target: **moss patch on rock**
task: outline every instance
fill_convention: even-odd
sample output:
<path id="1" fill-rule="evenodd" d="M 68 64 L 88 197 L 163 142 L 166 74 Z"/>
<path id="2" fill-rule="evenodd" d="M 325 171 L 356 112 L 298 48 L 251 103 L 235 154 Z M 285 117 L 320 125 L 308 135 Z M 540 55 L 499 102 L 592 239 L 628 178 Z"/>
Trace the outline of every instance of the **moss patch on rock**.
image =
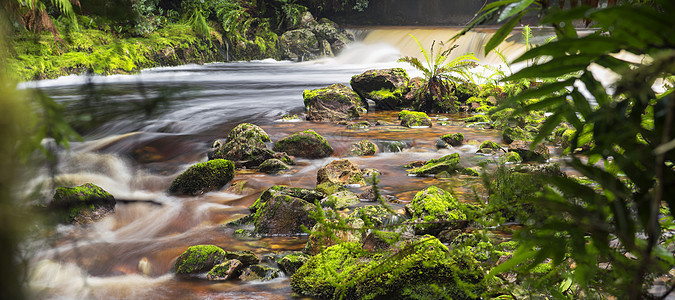
<path id="1" fill-rule="evenodd" d="M 197 245 L 190 247 L 177 258 L 175 262 L 172 270 L 175 274 L 182 275 L 189 275 L 203 273 L 209 271 L 215 266 L 224 262 L 226 258 L 226 252 L 222 249 L 213 245 Z"/>
<path id="2" fill-rule="evenodd" d="M 449 145 L 456 147 L 462 145 L 462 144 L 464 140 L 464 135 L 461 133 L 455 133 L 453 134 L 448 134 L 441 136 L 441 139 Z"/>
<path id="3" fill-rule="evenodd" d="M 336 160 L 321 168 L 317 172 L 317 185 L 326 182 L 330 182 L 344 185 L 351 184 L 365 185 L 366 184 L 361 170 L 357 166 L 347 159 L 340 160 Z"/>
<path id="4" fill-rule="evenodd" d="M 379 150 L 376 144 L 368 140 L 362 140 L 358 142 L 353 144 L 350 148 L 350 154 L 357 156 L 367 156 L 376 154 Z"/>
<path id="5" fill-rule="evenodd" d="M 401 125 L 407 127 L 431 127 L 432 123 L 431 120 L 426 113 L 422 112 L 417 112 L 404 110 L 399 113 L 399 118 L 401 121 Z"/>
<path id="6" fill-rule="evenodd" d="M 234 178 L 234 165 L 231 161 L 223 159 L 215 159 L 206 162 L 193 165 L 175 179 L 169 188 L 169 193 L 183 195 L 196 195 L 211 191 L 219 190 Z"/>
<path id="7" fill-rule="evenodd" d="M 458 153 L 454 153 L 442 157 L 438 159 L 433 159 L 428 161 L 420 167 L 409 170 L 408 171 L 409 174 L 413 174 L 419 176 L 429 175 L 436 174 L 443 172 L 447 172 L 451 174 L 456 173 L 464 169 L 460 165 L 459 167 L 460 157 Z"/>
<path id="8" fill-rule="evenodd" d="M 333 153 L 333 149 L 329 144 L 326 139 L 313 130 L 306 130 L 301 132 L 295 133 L 275 143 L 273 149 L 276 151 L 284 152 L 294 156 L 308 158 L 317 158 L 328 157 Z"/>
<path id="9" fill-rule="evenodd" d="M 343 84 L 334 84 L 327 87 L 313 90 L 305 90 L 303 93 L 304 104 L 308 111 L 307 116 L 307 120 L 318 121 L 338 121 L 349 120 L 358 118 L 366 111 L 366 107 L 362 102 L 358 94 L 353 91 Z"/>
<path id="10" fill-rule="evenodd" d="M 97 221 L 114 211 L 116 201 L 112 195 L 95 184 L 87 183 L 76 187 L 58 187 L 52 200 L 49 204 L 49 208 L 56 213 L 57 217 L 60 222 L 86 224 Z"/>
<path id="11" fill-rule="evenodd" d="M 415 225 L 415 229 L 418 234 L 436 234 L 446 227 L 452 227 L 467 222 L 467 216 L 464 211 L 464 207 L 459 201 L 454 198 L 450 192 L 444 190 L 434 186 L 430 186 L 424 190 L 417 193 L 411 202 L 405 206 L 406 215 L 411 218 L 411 223 Z"/>

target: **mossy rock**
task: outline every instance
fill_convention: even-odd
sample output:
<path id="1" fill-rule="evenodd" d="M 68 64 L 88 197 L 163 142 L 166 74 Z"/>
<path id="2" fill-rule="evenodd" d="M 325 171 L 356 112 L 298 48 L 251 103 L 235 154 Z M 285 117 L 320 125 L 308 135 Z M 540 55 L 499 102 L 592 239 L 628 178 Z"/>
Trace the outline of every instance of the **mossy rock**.
<path id="1" fill-rule="evenodd" d="M 311 228 L 317 221 L 311 215 L 315 208 L 314 204 L 308 202 L 302 199 L 286 195 L 276 195 L 263 204 L 256 212 L 253 219 L 253 223 L 255 227 L 255 232 L 264 235 L 291 235 L 304 233 L 302 227 Z"/>
<path id="2" fill-rule="evenodd" d="M 407 143 L 403 141 L 381 141 L 380 144 L 382 145 L 382 149 L 386 152 L 400 152 L 404 149 L 409 147 L 408 143 Z"/>
<path id="3" fill-rule="evenodd" d="M 507 127 L 502 130 L 502 135 L 503 141 L 507 144 L 511 144 L 513 141 L 518 140 L 532 140 L 533 136 L 531 133 L 519 127 Z"/>
<path id="4" fill-rule="evenodd" d="M 281 121 L 286 122 L 291 122 L 300 121 L 300 117 L 296 114 L 291 114 L 293 115 L 287 114 L 286 114 L 281 117 Z"/>
<path id="5" fill-rule="evenodd" d="M 260 261 L 260 259 L 256 254 L 249 250 L 244 250 L 242 251 L 237 251 L 233 252 L 229 251 L 226 252 L 225 257 L 230 260 L 235 259 L 239 261 L 243 264 L 244 267 L 251 265 L 258 264 Z"/>
<path id="6" fill-rule="evenodd" d="M 347 190 L 345 186 L 343 184 L 339 183 L 331 182 L 327 181 L 317 185 L 315 189 L 317 191 L 323 193 L 327 195 L 330 195 L 334 193 Z"/>
<path id="7" fill-rule="evenodd" d="M 520 156 L 524 162 L 544 162 L 550 158 L 550 154 L 548 149 L 545 145 L 541 144 L 536 144 L 532 150 L 531 148 L 531 142 L 518 140 L 513 142 L 509 145 L 508 152 L 517 152 Z"/>
<path id="8" fill-rule="evenodd" d="M 227 142 L 236 141 L 240 143 L 252 145 L 256 145 L 263 144 L 267 142 L 271 142 L 271 139 L 267 133 L 260 127 L 256 125 L 249 123 L 241 123 L 234 127 L 228 134 L 226 138 Z"/>
<path id="9" fill-rule="evenodd" d="M 280 268 L 283 272 L 289 276 L 293 275 L 302 265 L 307 262 L 311 258 L 307 254 L 301 253 L 293 253 L 284 256 L 276 262 Z"/>
<path id="10" fill-rule="evenodd" d="M 95 184 L 90 183 L 86 183 L 76 187 L 61 187 L 57 188 L 54 196 L 49 205 L 50 210 L 55 212 L 59 221 L 68 223 L 87 224 L 97 221 L 114 211 L 116 200 L 112 195 Z"/>
<path id="11" fill-rule="evenodd" d="M 175 179 L 172 183 L 168 190 L 170 194 L 185 195 L 198 195 L 207 192 L 219 190 L 234 178 L 234 165 L 231 161 L 223 159 L 215 159 L 193 165 Z"/>
<path id="12" fill-rule="evenodd" d="M 409 170 L 408 173 L 420 176 L 437 174 L 445 171 L 451 174 L 461 171 L 464 168 L 460 166 L 459 167 L 460 157 L 458 153 L 454 153 L 442 157 L 438 159 L 433 159 L 426 162 L 423 166 Z"/>
<path id="13" fill-rule="evenodd" d="M 432 122 L 426 113 L 422 112 L 417 112 L 404 110 L 399 113 L 399 119 L 401 119 L 401 125 L 407 127 L 432 127 Z"/>
<path id="14" fill-rule="evenodd" d="M 301 132 L 295 133 L 275 143 L 274 148 L 273 146 L 274 151 L 284 152 L 290 155 L 299 157 L 310 158 L 321 158 L 330 156 L 333 152 L 333 148 L 328 143 L 326 139 L 313 130 L 306 130 Z"/>
<path id="15" fill-rule="evenodd" d="M 477 151 L 477 153 L 489 154 L 493 154 L 499 151 L 503 151 L 503 148 L 498 144 L 492 141 L 487 140 L 482 142 Z"/>
<path id="16" fill-rule="evenodd" d="M 307 119 L 313 121 L 329 121 L 333 122 L 356 119 L 366 112 L 366 108 L 358 94 L 353 91 L 343 84 L 334 84 L 327 87 L 311 90 L 305 90 L 303 93 L 304 104 L 307 109 Z"/>
<path id="17" fill-rule="evenodd" d="M 244 268 L 242 262 L 236 259 L 231 259 L 227 261 L 222 263 L 215 266 L 207 273 L 206 278 L 209 280 L 229 280 L 237 278 L 241 275 Z"/>
<path id="18" fill-rule="evenodd" d="M 263 163 L 259 165 L 258 169 L 261 173 L 262 172 L 270 174 L 274 174 L 291 169 L 291 167 L 280 160 L 278 159 L 268 159 L 263 162 Z"/>
<path id="19" fill-rule="evenodd" d="M 367 156 L 376 154 L 379 150 L 376 144 L 368 140 L 362 140 L 358 142 L 351 145 L 350 152 L 351 154 L 357 156 Z"/>
<path id="20" fill-rule="evenodd" d="M 409 78 L 406 71 L 401 68 L 393 68 L 391 69 L 385 69 L 369 70 L 361 74 L 353 76 L 350 81 L 351 86 L 358 95 L 363 99 L 371 99 L 376 102 L 379 109 L 394 109 L 399 106 L 409 90 L 408 86 Z"/>
<path id="21" fill-rule="evenodd" d="M 333 298 L 342 296 L 346 299 L 400 299 L 405 291 L 426 284 L 432 284 L 440 287 L 444 294 L 440 298 L 461 299 L 468 299 L 470 295 L 480 295 L 486 288 L 482 282 L 484 271 L 470 253 L 455 251 L 451 251 L 434 237 L 425 236 L 418 241 L 404 244 L 394 251 L 378 255 L 362 250 L 359 243 L 344 243 L 330 247 L 308 261 L 291 278 L 291 286 L 294 292 L 304 296 L 319 298 Z M 342 286 L 346 282 L 351 282 L 346 286 Z M 345 288 L 339 291 L 340 286 Z M 458 285 L 458 280 L 463 285 Z"/>
<path id="22" fill-rule="evenodd" d="M 257 265 L 252 265 L 246 268 L 242 273 L 240 279 L 244 281 L 254 281 L 252 280 L 261 281 L 268 281 L 282 276 L 282 272 L 280 269 L 272 267 L 262 264 L 255 264 Z"/>
<path id="23" fill-rule="evenodd" d="M 477 177 L 480 176 L 480 173 L 476 170 L 472 168 L 463 168 L 459 170 L 460 174 L 464 175 Z"/>
<path id="24" fill-rule="evenodd" d="M 190 275 L 204 273 L 210 270 L 217 265 L 223 263 L 226 259 L 226 252 L 222 249 L 213 245 L 198 245 L 190 247 L 177 258 L 174 264 L 172 271 L 178 275 Z"/>
<path id="25" fill-rule="evenodd" d="M 405 215 L 402 215 L 392 211 L 385 208 L 381 205 L 369 205 L 367 206 L 359 207 L 349 214 L 347 218 L 348 220 L 352 220 L 359 219 L 363 220 L 365 225 L 372 226 L 388 226 L 400 224 L 408 219 Z"/>
<path id="26" fill-rule="evenodd" d="M 297 188 L 279 185 L 276 185 L 269 188 L 262 193 L 258 198 L 249 208 L 250 212 L 254 214 L 267 202 L 274 197 L 282 195 L 290 196 L 295 198 L 299 198 L 309 203 L 314 203 L 315 201 L 323 199 L 326 195 L 326 194 L 316 190 L 301 188 Z"/>
<path id="27" fill-rule="evenodd" d="M 480 114 L 478 114 L 473 116 L 465 118 L 462 120 L 466 123 L 490 123 L 491 120 L 490 119 L 488 116 Z"/>
<path id="28" fill-rule="evenodd" d="M 369 129 L 367 128 L 371 127 L 371 123 L 367 121 L 360 121 L 355 123 L 347 125 L 347 129 L 354 130 L 365 129 Z"/>
<path id="29" fill-rule="evenodd" d="M 321 201 L 321 205 L 330 207 L 338 210 L 354 206 L 360 203 L 360 201 L 357 195 L 350 191 L 341 191 L 331 194 L 322 200 Z"/>
<path id="30" fill-rule="evenodd" d="M 301 28 L 284 32 L 279 39 L 279 42 L 281 46 L 281 50 L 282 58 L 297 61 L 311 60 L 316 57 L 320 56 L 319 40 L 311 30 L 306 28 Z"/>
<path id="31" fill-rule="evenodd" d="M 229 132 L 225 141 L 218 140 L 214 143 L 213 148 L 208 154 L 209 160 L 220 159 L 226 159 L 232 161 L 236 167 L 258 168 L 260 164 L 269 159 L 277 159 L 288 165 L 295 165 L 293 159 L 284 153 L 277 153 L 267 148 L 266 143 L 271 142 L 269 135 L 260 127 L 249 123 L 243 123 L 238 125 Z"/>
<path id="32" fill-rule="evenodd" d="M 460 146 L 463 142 L 465 137 L 462 133 L 455 133 L 453 134 L 448 134 L 441 136 L 441 140 L 454 147 Z"/>
<path id="33" fill-rule="evenodd" d="M 460 202 L 454 198 L 450 192 L 444 190 L 434 186 L 430 186 L 424 190 L 417 193 L 411 202 L 405 206 L 406 216 L 411 218 L 410 222 L 415 225 L 415 229 L 418 234 L 437 234 L 445 228 L 460 225 L 467 222 L 467 217 Z"/>
<path id="34" fill-rule="evenodd" d="M 325 182 L 329 182 L 346 185 L 351 184 L 366 185 L 362 172 L 357 166 L 347 159 L 333 161 L 327 165 L 319 169 L 317 173 L 317 185 Z"/>
<path id="35" fill-rule="evenodd" d="M 517 152 L 508 152 L 499 158 L 499 162 L 503 164 L 510 163 L 518 163 L 522 162 L 522 160 L 520 156 Z"/>

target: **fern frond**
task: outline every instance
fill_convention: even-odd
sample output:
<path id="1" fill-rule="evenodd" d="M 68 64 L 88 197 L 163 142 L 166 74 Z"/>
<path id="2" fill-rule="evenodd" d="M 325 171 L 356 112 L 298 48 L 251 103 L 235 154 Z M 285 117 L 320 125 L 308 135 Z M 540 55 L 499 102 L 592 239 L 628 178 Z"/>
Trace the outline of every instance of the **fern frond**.
<path id="1" fill-rule="evenodd" d="M 416 69 L 423 72 L 425 75 L 430 74 L 430 70 L 422 64 L 420 60 L 418 59 L 419 58 L 406 56 L 406 57 L 399 58 L 398 62 L 405 62 L 409 64 Z"/>
<path id="2" fill-rule="evenodd" d="M 429 53 L 424 48 L 421 43 L 414 35 L 410 34 L 410 36 L 414 39 L 423 55 L 426 61 L 428 68 L 431 69 L 431 63 Z"/>

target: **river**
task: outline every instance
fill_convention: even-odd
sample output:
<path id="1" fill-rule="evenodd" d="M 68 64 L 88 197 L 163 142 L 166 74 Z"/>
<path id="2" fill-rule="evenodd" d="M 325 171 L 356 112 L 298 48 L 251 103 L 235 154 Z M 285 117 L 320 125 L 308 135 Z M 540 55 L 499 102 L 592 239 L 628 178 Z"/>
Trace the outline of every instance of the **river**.
<path id="1" fill-rule="evenodd" d="M 262 256 L 273 252 L 302 250 L 307 236 L 268 237 L 253 241 L 237 241 L 225 223 L 248 213 L 248 207 L 264 189 L 276 184 L 312 188 L 316 185 L 316 170 L 335 159 L 347 157 L 361 168 L 375 168 L 382 172 L 380 187 L 396 209 L 400 209 L 420 190 L 432 184 L 453 190 L 462 201 L 475 201 L 473 190 L 481 179 L 461 175 L 448 179 L 410 177 L 402 166 L 412 161 L 425 160 L 452 153 L 460 153 L 463 165 L 468 167 L 496 157 L 475 154 L 478 144 L 485 140 L 501 141 L 499 131 L 468 127 L 461 121 L 462 114 L 433 115 L 434 127 L 411 129 L 396 125 L 371 127 L 366 130 L 349 130 L 343 125 L 304 121 L 302 91 L 338 83 L 349 84 L 350 77 L 370 69 L 404 67 L 414 76 L 420 73 L 396 61 L 407 49 L 382 33 L 351 46 L 338 57 L 300 63 L 268 61 L 216 63 L 144 70 L 138 75 L 90 76 L 81 75 L 21 84 L 25 88 L 38 88 L 66 106 L 66 113 L 79 121 L 75 124 L 86 133 L 82 142 L 72 142 L 70 150 L 58 151 L 55 180 L 58 184 L 79 185 L 91 181 L 113 194 L 119 201 L 113 214 L 88 227 L 60 225 L 50 231 L 49 237 L 26 244 L 24 252 L 31 262 L 30 287 L 38 299 L 292 299 L 288 276 L 267 282 L 214 282 L 174 278 L 170 271 L 175 258 L 192 245 L 213 244 L 228 250 L 251 250 Z M 169 196 L 165 191 L 176 176 L 193 164 L 206 160 L 206 154 L 215 140 L 226 136 L 230 129 L 244 121 L 261 126 L 276 141 L 294 132 L 313 129 L 328 139 L 335 151 L 332 157 L 314 160 L 300 159 L 291 172 L 283 175 L 267 175 L 250 170 L 237 171 L 233 183 L 245 183 L 241 194 L 226 189 L 194 197 Z M 382 150 L 376 156 L 348 157 L 348 147 L 360 139 L 375 140 Z M 470 142 L 458 148 L 436 149 L 436 139 L 442 135 L 461 131 Z M 373 122 L 382 120 L 397 124 L 397 112 L 375 111 L 368 112 L 364 119 Z M 46 170 L 35 176 L 32 186 L 52 179 Z M 293 122 L 281 122 L 284 114 L 297 114 L 303 119 Z M 405 143 L 404 149 L 388 149 L 387 144 L 393 140 Z M 435 37 L 433 32 L 425 32 L 425 41 Z M 473 43 L 474 52 L 480 51 L 480 43 Z M 435 34 L 443 33 L 444 40 L 448 30 L 438 29 Z"/>

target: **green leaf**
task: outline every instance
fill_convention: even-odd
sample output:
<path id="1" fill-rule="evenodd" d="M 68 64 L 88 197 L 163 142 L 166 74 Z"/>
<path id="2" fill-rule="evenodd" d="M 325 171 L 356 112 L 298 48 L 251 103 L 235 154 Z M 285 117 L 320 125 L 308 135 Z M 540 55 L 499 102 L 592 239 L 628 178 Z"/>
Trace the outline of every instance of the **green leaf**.
<path id="1" fill-rule="evenodd" d="M 539 251 L 533 250 L 532 245 L 521 244 L 518 248 L 513 254 L 512 258 L 505 262 L 495 267 L 489 272 L 487 276 L 491 277 L 504 272 L 510 270 L 517 265 L 522 263 L 536 256 Z"/>
<path id="2" fill-rule="evenodd" d="M 501 26 L 499 30 L 495 33 L 485 46 L 485 55 L 487 55 L 490 51 L 498 46 L 512 31 L 515 26 L 521 19 L 528 10 L 526 10 L 516 15 L 518 16 L 513 17 L 507 22 Z"/>
<path id="3" fill-rule="evenodd" d="M 571 38 L 554 41 L 534 48 L 528 51 L 521 56 L 514 60 L 514 63 L 543 56 L 549 56 L 558 57 L 566 55 L 584 54 L 589 55 L 593 55 L 594 54 L 599 56 L 603 54 L 617 52 L 624 44 L 623 42 L 610 37 L 591 35 L 578 39 L 571 39 Z"/>
<path id="4" fill-rule="evenodd" d="M 534 1 L 535 0 L 520 0 L 520 1 L 513 3 L 508 4 L 502 11 L 498 20 L 498 22 L 501 22 L 510 17 L 522 12 L 524 10 L 531 5 Z"/>
<path id="5" fill-rule="evenodd" d="M 540 101 L 525 106 L 514 111 L 514 114 L 523 113 L 531 111 L 540 110 L 545 110 L 550 111 L 554 108 L 561 104 L 566 103 L 567 98 L 569 94 L 558 96 L 545 98 Z"/>
<path id="6" fill-rule="evenodd" d="M 494 8 L 499 8 L 499 6 L 503 6 L 516 2 L 520 1 L 518 0 L 500 0 L 502 1 L 498 1 L 487 4 L 486 6 L 479 11 L 480 12 L 491 10 Z"/>
<path id="7" fill-rule="evenodd" d="M 553 95 L 554 93 L 564 89 L 569 86 L 573 85 L 576 79 L 577 78 L 571 78 L 564 81 L 551 83 L 547 83 L 535 89 L 529 89 L 513 97 L 509 98 L 510 101 L 519 101 L 529 99 L 533 99 L 548 95 Z"/>
<path id="8" fill-rule="evenodd" d="M 548 117 L 544 122 L 540 128 L 537 134 L 531 143 L 532 147 L 537 144 L 543 140 L 552 133 L 555 128 L 562 122 L 563 115 L 560 113 L 555 113 Z"/>
<path id="9" fill-rule="evenodd" d="M 553 9 L 540 20 L 542 24 L 550 23 L 558 25 L 562 22 L 571 23 L 572 20 L 577 20 L 581 19 L 588 18 L 595 9 L 588 6 L 577 6 L 579 7 L 564 10 L 560 10 L 558 7 Z"/>
<path id="10" fill-rule="evenodd" d="M 570 55 L 572 56 L 557 57 L 545 63 L 526 68 L 508 77 L 503 79 L 503 81 L 508 81 L 526 78 L 532 79 L 533 78 L 550 78 L 559 77 L 571 73 L 585 70 L 595 57 L 592 55 Z"/>

